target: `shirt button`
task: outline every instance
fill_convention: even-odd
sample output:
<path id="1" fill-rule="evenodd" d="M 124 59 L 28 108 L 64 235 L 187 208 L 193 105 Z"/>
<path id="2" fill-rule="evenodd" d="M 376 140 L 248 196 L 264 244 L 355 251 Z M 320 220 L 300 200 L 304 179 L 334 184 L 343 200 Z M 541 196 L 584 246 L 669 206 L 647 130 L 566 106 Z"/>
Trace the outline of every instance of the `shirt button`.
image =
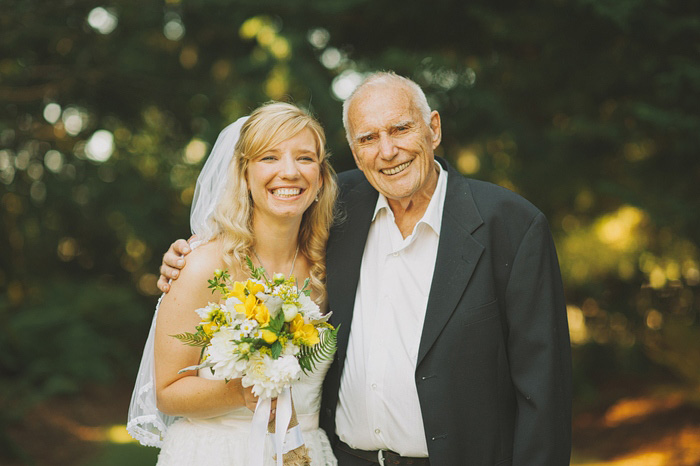
<path id="1" fill-rule="evenodd" d="M 380 434 L 381 433 L 380 429 L 376 428 L 378 429 L 376 429 L 373 431 L 377 434 Z"/>
<path id="2" fill-rule="evenodd" d="M 399 256 L 399 253 L 397 252 L 395 252 L 391 254 L 393 255 L 391 256 L 395 257 Z"/>
<path id="3" fill-rule="evenodd" d="M 375 383 L 374 383 L 371 385 L 372 389 L 376 389 L 377 388 L 377 384 Z"/>

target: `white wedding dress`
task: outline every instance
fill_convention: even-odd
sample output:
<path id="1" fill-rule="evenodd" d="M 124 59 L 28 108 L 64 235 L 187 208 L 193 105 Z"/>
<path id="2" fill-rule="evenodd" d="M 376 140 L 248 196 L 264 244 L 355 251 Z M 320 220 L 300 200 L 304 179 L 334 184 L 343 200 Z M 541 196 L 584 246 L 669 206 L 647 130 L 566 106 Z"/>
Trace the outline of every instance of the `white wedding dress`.
<path id="1" fill-rule="evenodd" d="M 207 419 L 180 418 L 169 427 L 165 436 L 158 460 L 158 466 L 189 466 L 195 464 L 206 464 L 210 466 L 244 466 L 248 464 L 248 440 L 253 412 L 244 407 L 232 411 L 224 415 Z M 332 360 L 327 360 L 317 366 L 313 373 L 306 375 L 292 385 L 292 397 L 306 447 L 308 448 L 312 466 L 338 465 L 325 432 L 318 427 L 318 419 L 321 402 L 321 385 Z M 274 466 L 272 440 L 268 434 L 265 447 L 265 465 Z"/>
<path id="2" fill-rule="evenodd" d="M 157 466 L 190 466 L 196 464 L 205 464 L 209 466 L 248 466 L 248 441 L 253 413 L 247 408 L 243 407 L 217 417 L 206 419 L 179 418 L 167 430 L 158 459 Z M 337 465 L 330 443 L 324 431 L 318 427 L 322 381 L 332 361 L 328 360 L 319 364 L 313 373 L 302 375 L 302 379 L 292 384 L 292 397 L 306 447 L 312 460 L 312 466 Z M 272 440 L 270 434 L 266 440 L 265 465 L 274 466 Z M 202 370 L 200 376 L 205 376 L 208 371 Z"/>
<path id="3" fill-rule="evenodd" d="M 248 442 L 253 412 L 245 407 L 233 410 L 224 415 L 206 419 L 178 418 L 165 415 L 157 410 L 153 379 L 154 369 L 154 334 L 157 314 L 163 295 L 158 302 L 145 348 L 129 411 L 127 431 L 143 445 L 161 448 L 157 466 L 190 466 L 196 464 L 205 464 L 209 466 L 248 466 Z M 319 362 L 312 373 L 302 374 L 301 379 L 292 385 L 292 398 L 304 441 L 314 466 L 338 465 L 326 434 L 318 425 L 323 380 L 332 362 L 332 358 Z M 272 436 L 266 434 L 264 466 L 274 466 Z M 209 369 L 200 371 L 199 377 L 214 378 Z"/>

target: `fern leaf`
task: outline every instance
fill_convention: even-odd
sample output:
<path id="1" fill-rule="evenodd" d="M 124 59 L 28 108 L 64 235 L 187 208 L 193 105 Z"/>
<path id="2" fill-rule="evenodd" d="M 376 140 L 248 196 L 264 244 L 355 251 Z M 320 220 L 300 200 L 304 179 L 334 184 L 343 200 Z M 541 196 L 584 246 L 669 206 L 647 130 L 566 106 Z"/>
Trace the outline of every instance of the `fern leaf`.
<path id="1" fill-rule="evenodd" d="M 336 350 L 337 342 L 337 333 L 340 326 L 337 327 L 337 328 L 319 333 L 319 343 L 311 347 L 302 347 L 299 354 L 299 365 L 305 373 L 313 372 L 315 369 L 317 364 L 325 360 L 333 359 L 332 358 Z"/>
<path id="2" fill-rule="evenodd" d="M 169 335 L 179 340 L 183 343 L 190 346 L 199 347 L 204 347 L 208 346 L 209 342 L 209 338 L 205 335 L 200 333 L 192 334 L 194 333 L 184 332 L 184 333 L 173 335 Z"/>

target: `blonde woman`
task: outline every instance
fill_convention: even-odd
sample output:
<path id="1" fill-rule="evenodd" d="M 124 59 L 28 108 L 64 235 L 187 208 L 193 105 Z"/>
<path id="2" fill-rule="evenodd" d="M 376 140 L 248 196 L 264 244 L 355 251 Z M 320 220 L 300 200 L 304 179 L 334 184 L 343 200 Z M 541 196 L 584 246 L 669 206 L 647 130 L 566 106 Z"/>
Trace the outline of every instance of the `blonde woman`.
<path id="1" fill-rule="evenodd" d="M 180 369 L 199 364 L 200 349 L 185 345 L 171 336 L 191 330 L 199 323 L 199 316 L 193 311 L 218 298 L 207 287 L 215 269 L 228 269 L 232 279 L 242 281 L 250 275 L 244 259 L 249 256 L 255 265 L 271 273 L 278 272 L 297 277 L 300 283 L 309 277 L 313 297 L 323 310 L 325 306 L 325 251 L 337 190 L 334 173 L 328 161 L 323 129 L 316 120 L 294 105 L 283 103 L 270 103 L 232 124 L 221 133 L 198 179 L 191 215 L 192 229 L 199 243 L 188 257 L 188 267 L 160 301 L 145 351 L 130 408 L 128 430 L 143 443 L 161 447 L 158 466 L 201 464 L 218 465 L 248 465 L 248 440 L 252 416 L 257 400 L 250 388 L 243 388 L 240 379 L 229 381 L 218 380 L 207 370 L 179 373 Z M 313 373 L 305 376 L 293 386 L 294 403 L 305 442 L 314 465 L 336 464 L 326 434 L 317 427 L 322 382 L 329 365 L 328 361 Z M 274 464 L 269 448 L 265 463 Z"/>

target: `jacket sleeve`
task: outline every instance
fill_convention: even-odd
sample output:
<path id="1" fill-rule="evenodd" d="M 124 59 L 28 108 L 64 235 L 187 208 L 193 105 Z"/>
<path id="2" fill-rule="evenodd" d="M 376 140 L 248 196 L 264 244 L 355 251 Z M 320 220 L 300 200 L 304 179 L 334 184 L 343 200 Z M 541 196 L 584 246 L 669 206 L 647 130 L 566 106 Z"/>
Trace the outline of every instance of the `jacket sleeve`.
<path id="1" fill-rule="evenodd" d="M 506 291 L 507 345 L 511 376 L 515 388 L 517 408 L 513 456 L 513 464 L 552 465 L 568 465 L 570 460 L 571 442 L 571 352 L 563 288 L 557 256 L 547 221 L 542 213 L 538 213 L 524 235 L 514 257 Z"/>

